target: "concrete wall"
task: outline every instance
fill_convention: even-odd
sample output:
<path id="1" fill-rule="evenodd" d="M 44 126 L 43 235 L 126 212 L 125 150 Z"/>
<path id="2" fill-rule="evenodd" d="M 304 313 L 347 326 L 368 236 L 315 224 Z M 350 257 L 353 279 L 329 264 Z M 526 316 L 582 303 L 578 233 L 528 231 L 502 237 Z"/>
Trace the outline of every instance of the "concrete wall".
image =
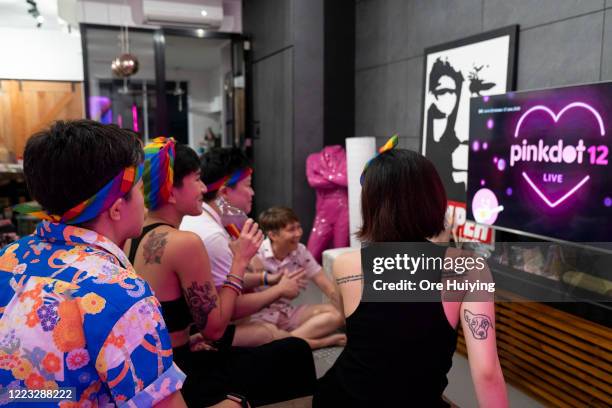
<path id="1" fill-rule="evenodd" d="M 401 146 L 418 150 L 421 122 L 420 118 L 423 80 L 423 50 L 428 47 L 513 24 L 521 25 L 518 43 L 517 90 L 523 90 L 592 82 L 612 79 L 612 0 L 364 0 L 356 0 L 355 112 L 355 133 L 359 136 L 378 136 L 380 144 L 393 132 L 399 132 Z"/>
<path id="2" fill-rule="evenodd" d="M 306 184 L 305 165 L 307 155 L 323 148 L 323 86 L 323 37 L 324 33 L 323 0 L 252 0 L 244 3 L 244 31 L 252 40 L 253 116 L 255 123 L 254 157 L 256 172 L 254 177 L 256 213 L 274 205 L 285 205 L 293 208 L 301 219 L 307 236 L 314 217 L 314 191 Z"/>
<path id="3" fill-rule="evenodd" d="M 315 193 L 306 181 L 305 166 L 307 156 L 322 149 L 324 145 L 343 144 L 346 137 L 354 136 L 353 125 L 354 88 L 353 82 L 354 38 L 354 0 L 249 0 L 244 3 L 244 33 L 250 37 L 252 45 L 252 62 L 254 145 L 256 210 L 260 211 L 272 205 L 286 205 L 294 208 L 301 220 L 305 231 L 304 242 L 308 237 L 315 212 Z"/>

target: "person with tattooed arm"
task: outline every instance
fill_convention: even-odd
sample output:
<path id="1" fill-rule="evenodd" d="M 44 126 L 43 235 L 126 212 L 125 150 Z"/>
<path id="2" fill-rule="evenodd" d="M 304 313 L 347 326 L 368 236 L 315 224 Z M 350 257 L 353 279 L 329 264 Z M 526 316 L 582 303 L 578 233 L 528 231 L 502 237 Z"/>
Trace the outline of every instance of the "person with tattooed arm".
<path id="1" fill-rule="evenodd" d="M 508 406 L 506 388 L 497 352 L 494 319 L 494 304 L 492 299 L 474 299 L 468 296 L 449 299 L 443 292 L 439 302 L 362 302 L 365 274 L 374 274 L 371 270 L 362 271 L 360 251 L 344 253 L 336 259 L 333 266 L 333 273 L 341 295 L 340 305 L 346 318 L 347 345 L 331 369 L 320 379 L 313 401 L 313 408 L 344 406 L 359 407 L 380 406 L 449 407 L 443 396 L 457 341 L 457 326 L 461 322 L 468 352 L 470 367 L 479 405 L 488 408 L 504 408 Z M 428 159 L 413 151 L 392 148 L 393 144 L 371 160 L 362 173 L 361 209 L 364 222 L 358 236 L 364 244 L 380 242 L 412 242 L 427 245 L 427 241 L 448 242 L 441 234 L 449 234 L 444 223 L 447 204 L 446 193 L 435 167 Z M 431 252 L 441 257 L 462 255 L 458 249 L 431 244 Z M 430 278 L 444 280 L 448 271 L 438 270 L 431 273 Z"/>
<path id="2" fill-rule="evenodd" d="M 247 220 L 238 238 L 231 246 L 234 256 L 230 272 L 219 289 L 213 283 L 210 263 L 205 246 L 196 234 L 178 229 L 184 215 L 199 215 L 202 210 L 202 197 L 207 189 L 200 179 L 199 160 L 195 152 L 187 146 L 175 143 L 173 139 L 158 138 L 145 147 L 145 159 L 143 180 L 146 205 L 149 209 L 142 235 L 126 244 L 125 249 L 139 274 L 152 286 L 162 305 L 162 312 L 170 334 L 175 362 L 187 375 L 182 392 L 188 406 L 207 406 L 229 400 L 237 406 L 247 404 L 262 405 L 311 394 L 315 377 L 312 356 L 306 342 L 296 338 L 283 339 L 255 348 L 231 348 L 232 331 L 227 329 L 235 308 L 237 298 L 241 295 L 245 270 L 249 262 L 261 244 L 263 236 L 254 220 Z M 197 335 L 211 341 L 205 349 L 197 351 L 190 349 L 190 328 L 193 324 L 197 331 Z M 260 377 L 275 384 L 277 388 L 261 387 Z M 293 363 L 297 354 L 304 362 L 297 371 Z"/>
<path id="3" fill-rule="evenodd" d="M 222 286 L 230 271 L 234 256 L 229 246 L 236 233 L 234 224 L 228 225 L 227 215 L 223 214 L 222 207 L 229 206 L 246 214 L 250 213 L 254 194 L 251 183 L 253 170 L 248 159 L 239 148 L 216 148 L 208 151 L 201 157 L 201 181 L 206 184 L 207 191 L 204 195 L 201 214 L 196 216 L 185 216 L 180 226 L 181 230 L 193 232 L 198 235 L 206 247 L 209 256 L 214 284 L 218 288 Z M 244 289 L 258 289 L 247 293 L 237 299 L 232 318 L 235 322 L 232 346 L 257 346 L 279 339 L 291 336 L 289 332 L 278 329 L 276 325 L 263 321 L 255 321 L 249 318 L 254 314 L 282 299 L 295 299 L 305 285 L 305 269 L 297 268 L 286 274 L 267 274 L 257 257 L 254 257 L 244 276 Z M 323 343 L 317 341 L 315 345 L 312 340 L 306 339 L 313 349 Z"/>

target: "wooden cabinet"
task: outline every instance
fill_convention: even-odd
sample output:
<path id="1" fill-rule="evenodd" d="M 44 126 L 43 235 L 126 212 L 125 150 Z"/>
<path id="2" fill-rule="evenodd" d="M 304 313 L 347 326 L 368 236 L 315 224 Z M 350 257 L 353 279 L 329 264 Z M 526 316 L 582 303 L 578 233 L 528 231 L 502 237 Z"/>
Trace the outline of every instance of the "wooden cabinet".
<path id="1" fill-rule="evenodd" d="M 82 83 L 71 82 L 39 81 L 0 80 L 0 162 L 6 162 L 22 157 L 26 141 L 34 133 L 43 129 L 55 120 L 85 118 Z"/>

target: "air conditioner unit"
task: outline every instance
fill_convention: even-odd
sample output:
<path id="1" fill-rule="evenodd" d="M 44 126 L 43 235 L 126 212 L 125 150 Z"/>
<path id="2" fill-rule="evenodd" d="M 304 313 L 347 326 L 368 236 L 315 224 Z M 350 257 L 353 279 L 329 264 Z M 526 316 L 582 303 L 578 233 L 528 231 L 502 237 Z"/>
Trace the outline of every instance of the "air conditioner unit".
<path id="1" fill-rule="evenodd" d="M 208 29 L 215 29 L 220 27 L 223 20 L 223 11 L 222 0 L 142 0 L 141 16 L 142 24 L 148 24 L 164 26 L 181 26 L 200 27 Z"/>

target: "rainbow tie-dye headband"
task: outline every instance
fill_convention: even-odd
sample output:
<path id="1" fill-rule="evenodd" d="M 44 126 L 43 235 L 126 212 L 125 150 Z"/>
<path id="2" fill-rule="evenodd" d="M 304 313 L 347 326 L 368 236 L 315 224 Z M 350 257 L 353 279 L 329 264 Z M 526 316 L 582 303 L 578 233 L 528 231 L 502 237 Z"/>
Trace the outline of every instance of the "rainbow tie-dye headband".
<path id="1" fill-rule="evenodd" d="M 229 175 L 227 175 L 220 179 L 212 183 L 207 185 L 207 192 L 217 191 L 224 186 L 232 186 L 251 175 L 253 172 L 252 168 L 247 167 L 247 168 L 240 169 Z"/>
<path id="2" fill-rule="evenodd" d="M 143 164 L 126 168 L 123 170 L 94 195 L 88 199 L 75 206 L 62 215 L 52 215 L 45 211 L 41 206 L 34 202 L 21 204 L 14 207 L 14 211 L 24 214 L 30 215 L 43 220 L 68 224 L 79 224 L 91 220 L 112 206 L 115 201 L 124 196 L 138 183 L 142 176 L 143 172 Z"/>
<path id="3" fill-rule="evenodd" d="M 398 134 L 394 134 L 381 148 L 380 146 L 378 153 L 368 161 L 365 165 L 360 177 L 360 184 L 363 185 L 365 177 L 365 173 L 371 162 L 380 155 L 396 147 L 398 143 Z"/>
<path id="4" fill-rule="evenodd" d="M 144 147 L 145 156 L 143 180 L 145 205 L 148 209 L 153 210 L 168 202 L 173 184 L 175 149 L 175 140 L 172 138 L 158 137 Z"/>

